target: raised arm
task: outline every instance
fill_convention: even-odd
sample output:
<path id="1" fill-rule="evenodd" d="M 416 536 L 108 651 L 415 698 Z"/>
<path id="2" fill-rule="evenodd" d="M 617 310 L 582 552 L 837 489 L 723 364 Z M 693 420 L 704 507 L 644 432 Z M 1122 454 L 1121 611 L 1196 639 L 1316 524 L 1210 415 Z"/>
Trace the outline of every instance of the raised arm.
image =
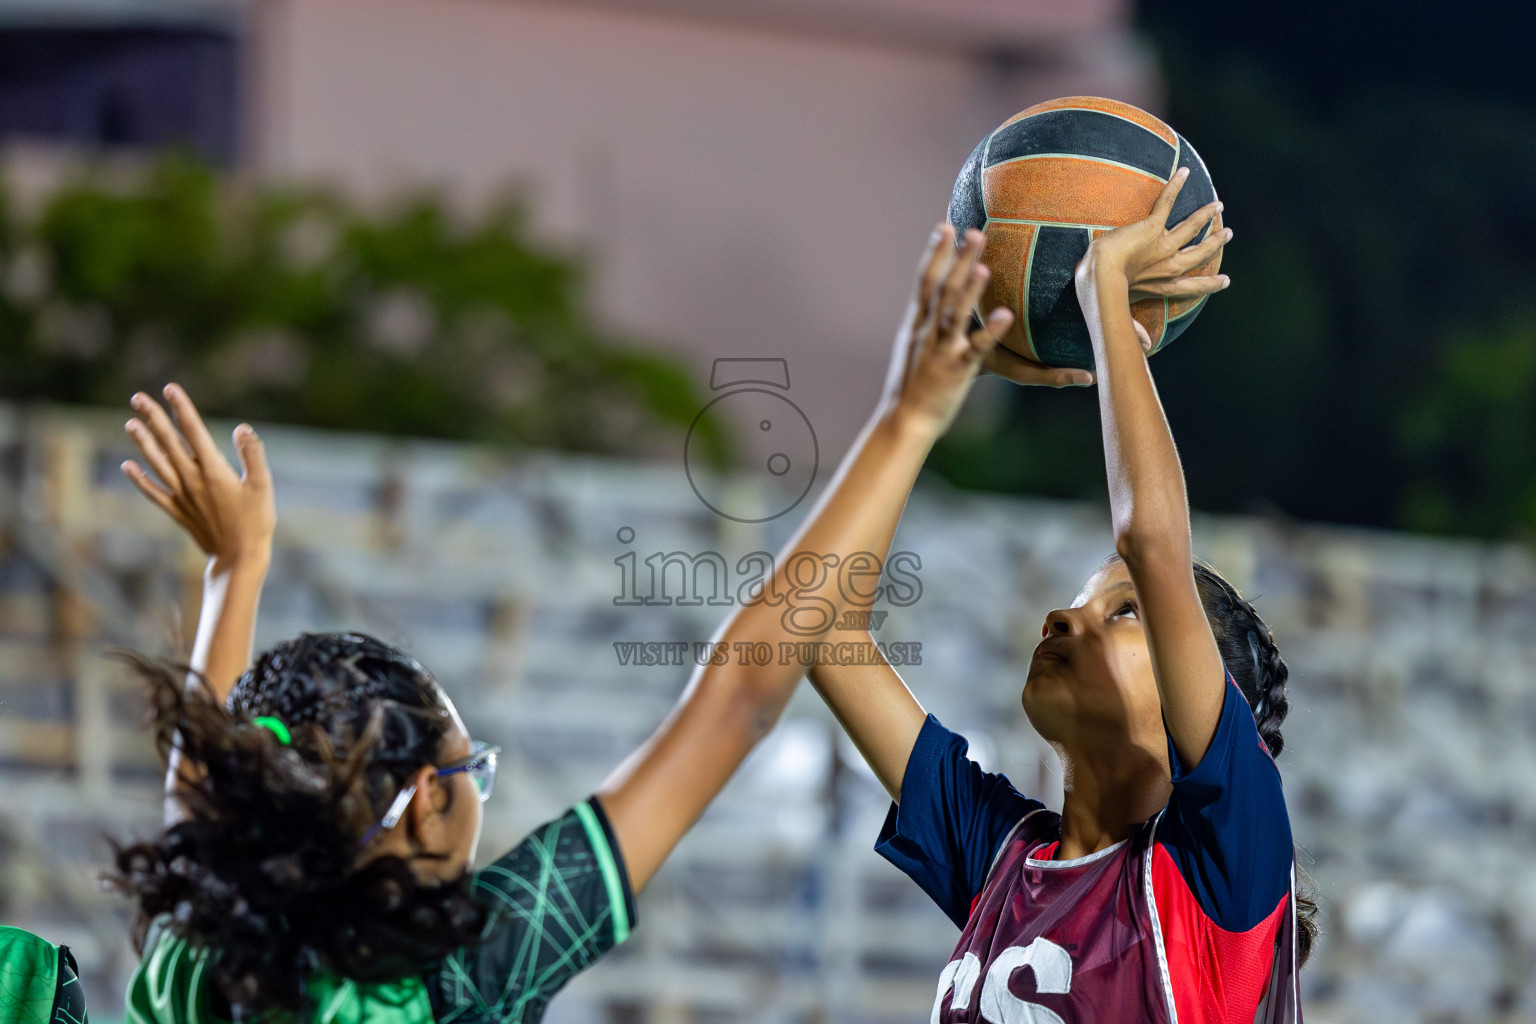
<path id="1" fill-rule="evenodd" d="M 812 683 L 893 800 L 899 801 L 901 787 L 910 755 L 926 716 L 921 706 L 894 668 L 875 649 L 854 664 L 815 663 L 808 672 Z M 1093 377 L 1088 371 L 1049 367 L 1020 356 L 1002 347 L 991 347 L 982 358 L 983 367 L 1018 384 L 1056 387 L 1092 385 Z M 850 500 L 862 500 L 871 522 L 880 524 L 867 548 L 880 565 L 884 565 L 915 476 L 899 488 L 850 496 Z M 932 327 L 927 320 L 945 271 L 943 247 L 927 252 L 903 335 L 912 335 Z M 947 423 L 917 439 L 923 458 Z M 992 337 L 1002 336 L 1011 320 L 1011 314 L 1000 309 Z M 873 637 L 866 632 L 858 636 L 858 643 L 875 648 Z M 878 412 L 870 427 L 880 422 Z"/>
<path id="2" fill-rule="evenodd" d="M 899 334 L 884 397 L 805 525 L 775 561 L 777 572 L 759 599 L 736 610 L 713 639 L 727 644 L 725 663 L 696 670 L 679 703 L 650 738 L 600 788 L 599 797 L 617 835 L 634 889 L 643 886 L 781 713 L 805 669 L 798 661 L 779 659 L 779 643 L 815 641 L 825 636 L 850 601 L 839 585 L 836 567 L 853 554 L 887 549 L 905 500 L 931 445 L 952 420 L 986 356 L 1011 320 L 1006 310 L 993 313 L 985 327 L 967 334 L 970 315 L 988 274 L 976 261 L 982 236 L 974 231 L 957 254 L 948 226 L 935 230 L 905 323 Z M 903 688 L 885 696 L 883 720 L 893 723 L 889 749 L 910 751 L 923 719 L 922 710 Z M 771 665 L 742 664 L 733 645 L 747 641 L 770 644 L 775 654 Z M 799 615 L 781 597 L 796 591 Z"/>
<path id="3" fill-rule="evenodd" d="M 1202 760 L 1219 722 L 1224 696 L 1224 668 L 1194 580 L 1188 502 L 1180 460 L 1144 354 L 1147 336 L 1131 315 L 1131 295 L 1168 297 L 1207 294 L 1227 287 L 1226 276 L 1185 276 L 1212 258 L 1231 237 L 1230 229 L 1215 230 L 1202 243 L 1185 248 L 1220 211 L 1220 203 L 1208 204 L 1171 229 L 1165 227 L 1188 170 L 1180 169 L 1164 190 L 1148 218 L 1100 236 L 1092 244 L 1076 272 L 1076 286 L 1091 338 L 1099 380 L 1099 404 L 1116 550 L 1125 562 L 1134 584 L 1169 735 L 1183 763 L 1194 767 Z"/>
<path id="4" fill-rule="evenodd" d="M 137 414 L 125 427 L 154 476 L 132 459 L 122 465 L 123 472 L 151 502 L 168 514 L 208 556 L 198 628 L 190 661 L 189 687 L 205 682 L 217 703 L 224 704 L 235 683 L 249 665 L 259 597 L 270 560 L 275 518 L 273 490 L 262 443 L 248 423 L 235 428 L 233 438 L 243 471 L 240 477 L 220 452 L 187 393 L 174 383 L 163 391 L 176 420 L 148 394 L 137 393 L 130 402 Z M 168 823 L 181 815 L 175 793 L 195 768 L 181 763 L 179 751 L 173 750 L 168 764 L 166 814 Z"/>

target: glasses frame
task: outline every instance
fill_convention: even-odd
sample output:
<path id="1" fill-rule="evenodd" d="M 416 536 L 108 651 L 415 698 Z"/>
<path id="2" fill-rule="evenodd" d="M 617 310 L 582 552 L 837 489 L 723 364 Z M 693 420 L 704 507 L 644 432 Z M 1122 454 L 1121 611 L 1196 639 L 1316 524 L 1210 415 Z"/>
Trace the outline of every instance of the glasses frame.
<path id="1" fill-rule="evenodd" d="M 440 778 L 463 772 L 469 772 L 477 790 L 477 798 L 480 803 L 486 802 L 492 793 L 501 746 L 472 740 L 470 755 L 444 765 L 436 766 L 436 776 Z M 399 791 L 381 820 L 369 830 L 359 842 L 359 846 L 365 845 L 381 831 L 391 830 L 398 825 L 417 790 L 417 786 L 413 783 Z"/>

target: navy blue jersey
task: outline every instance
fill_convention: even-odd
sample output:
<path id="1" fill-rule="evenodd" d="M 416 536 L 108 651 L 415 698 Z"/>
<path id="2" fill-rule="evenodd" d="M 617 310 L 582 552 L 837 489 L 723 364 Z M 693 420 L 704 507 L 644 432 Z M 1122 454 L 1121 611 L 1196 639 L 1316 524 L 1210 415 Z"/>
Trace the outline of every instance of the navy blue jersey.
<path id="1" fill-rule="evenodd" d="M 1279 775 L 1261 740 L 1245 699 L 1229 680 L 1220 721 L 1205 758 L 1193 769 L 1182 764 L 1170 745 L 1173 793 L 1164 811 L 1125 842 L 1076 861 L 1056 860 L 1060 817 L 965 758 L 966 741 L 929 716 L 908 761 L 901 792 L 883 827 L 876 849 L 915 880 L 964 932 L 940 1000 L 954 996 L 942 1019 L 959 1022 L 989 1017 L 985 998 L 1019 998 L 1004 970 L 1004 995 L 973 997 L 977 971 L 999 957 L 1018 959 L 1010 971 L 1034 962 L 1037 983 L 1058 954 L 1066 980 L 1077 971 L 1077 986 L 1033 993 L 1043 1007 L 1053 1000 L 1066 1021 L 1129 1013 L 1142 1020 L 1253 1022 L 1261 1006 L 1271 1006 L 1285 1020 L 1295 1000 L 1291 940 L 1293 846 Z M 1278 983 L 1291 990 L 1282 1003 L 1274 993 Z"/>

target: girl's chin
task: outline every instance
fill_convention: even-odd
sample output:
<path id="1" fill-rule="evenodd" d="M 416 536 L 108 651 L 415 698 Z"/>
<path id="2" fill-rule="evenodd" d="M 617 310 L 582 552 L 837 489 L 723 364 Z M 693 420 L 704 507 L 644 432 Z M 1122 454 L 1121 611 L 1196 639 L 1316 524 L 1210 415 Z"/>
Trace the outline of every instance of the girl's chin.
<path id="1" fill-rule="evenodd" d="M 1072 709 L 1064 694 L 1052 694 L 1044 691 L 1055 688 L 1048 686 L 1042 687 L 1031 679 L 1021 694 L 1021 703 L 1026 717 L 1038 735 L 1049 741 L 1062 731 L 1056 727 L 1071 715 Z"/>

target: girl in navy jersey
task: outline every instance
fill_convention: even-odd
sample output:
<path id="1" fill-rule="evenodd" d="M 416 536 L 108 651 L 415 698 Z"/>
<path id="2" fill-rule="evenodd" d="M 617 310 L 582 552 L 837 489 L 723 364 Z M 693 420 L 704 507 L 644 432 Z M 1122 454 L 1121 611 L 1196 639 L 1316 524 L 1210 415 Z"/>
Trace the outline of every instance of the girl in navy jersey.
<path id="1" fill-rule="evenodd" d="M 966 742 L 926 714 L 888 664 L 813 667 L 812 679 L 895 800 L 876 849 L 921 885 L 963 932 L 940 977 L 932 1021 L 1004 1024 L 1124 1022 L 1299 1022 L 1296 971 L 1311 945 L 1310 909 L 1298 920 L 1291 832 L 1274 756 L 1280 752 L 1287 671 L 1266 625 L 1248 603 L 1213 570 L 1193 560 L 1183 473 L 1144 355 L 1151 342 L 1132 316 L 1130 302 L 1143 297 L 1209 294 L 1228 285 L 1223 277 L 1186 277 L 1231 239 L 1226 229 L 1186 249 L 1221 207 L 1213 203 L 1171 228 L 1167 226 L 1185 171 L 1168 184 L 1148 218 L 1096 238 L 1077 271 L 1076 286 L 1095 354 L 1116 551 L 1068 606 L 1047 615 L 1021 698 L 1031 723 L 1062 757 L 1066 778 L 1063 810 L 1057 815 L 965 758 Z M 1041 383 L 1046 370 L 998 348 L 987 356 L 988 367 L 1021 383 Z M 866 497 L 885 506 L 884 531 L 870 538 L 875 555 L 886 553 L 907 493 L 891 489 Z"/>

